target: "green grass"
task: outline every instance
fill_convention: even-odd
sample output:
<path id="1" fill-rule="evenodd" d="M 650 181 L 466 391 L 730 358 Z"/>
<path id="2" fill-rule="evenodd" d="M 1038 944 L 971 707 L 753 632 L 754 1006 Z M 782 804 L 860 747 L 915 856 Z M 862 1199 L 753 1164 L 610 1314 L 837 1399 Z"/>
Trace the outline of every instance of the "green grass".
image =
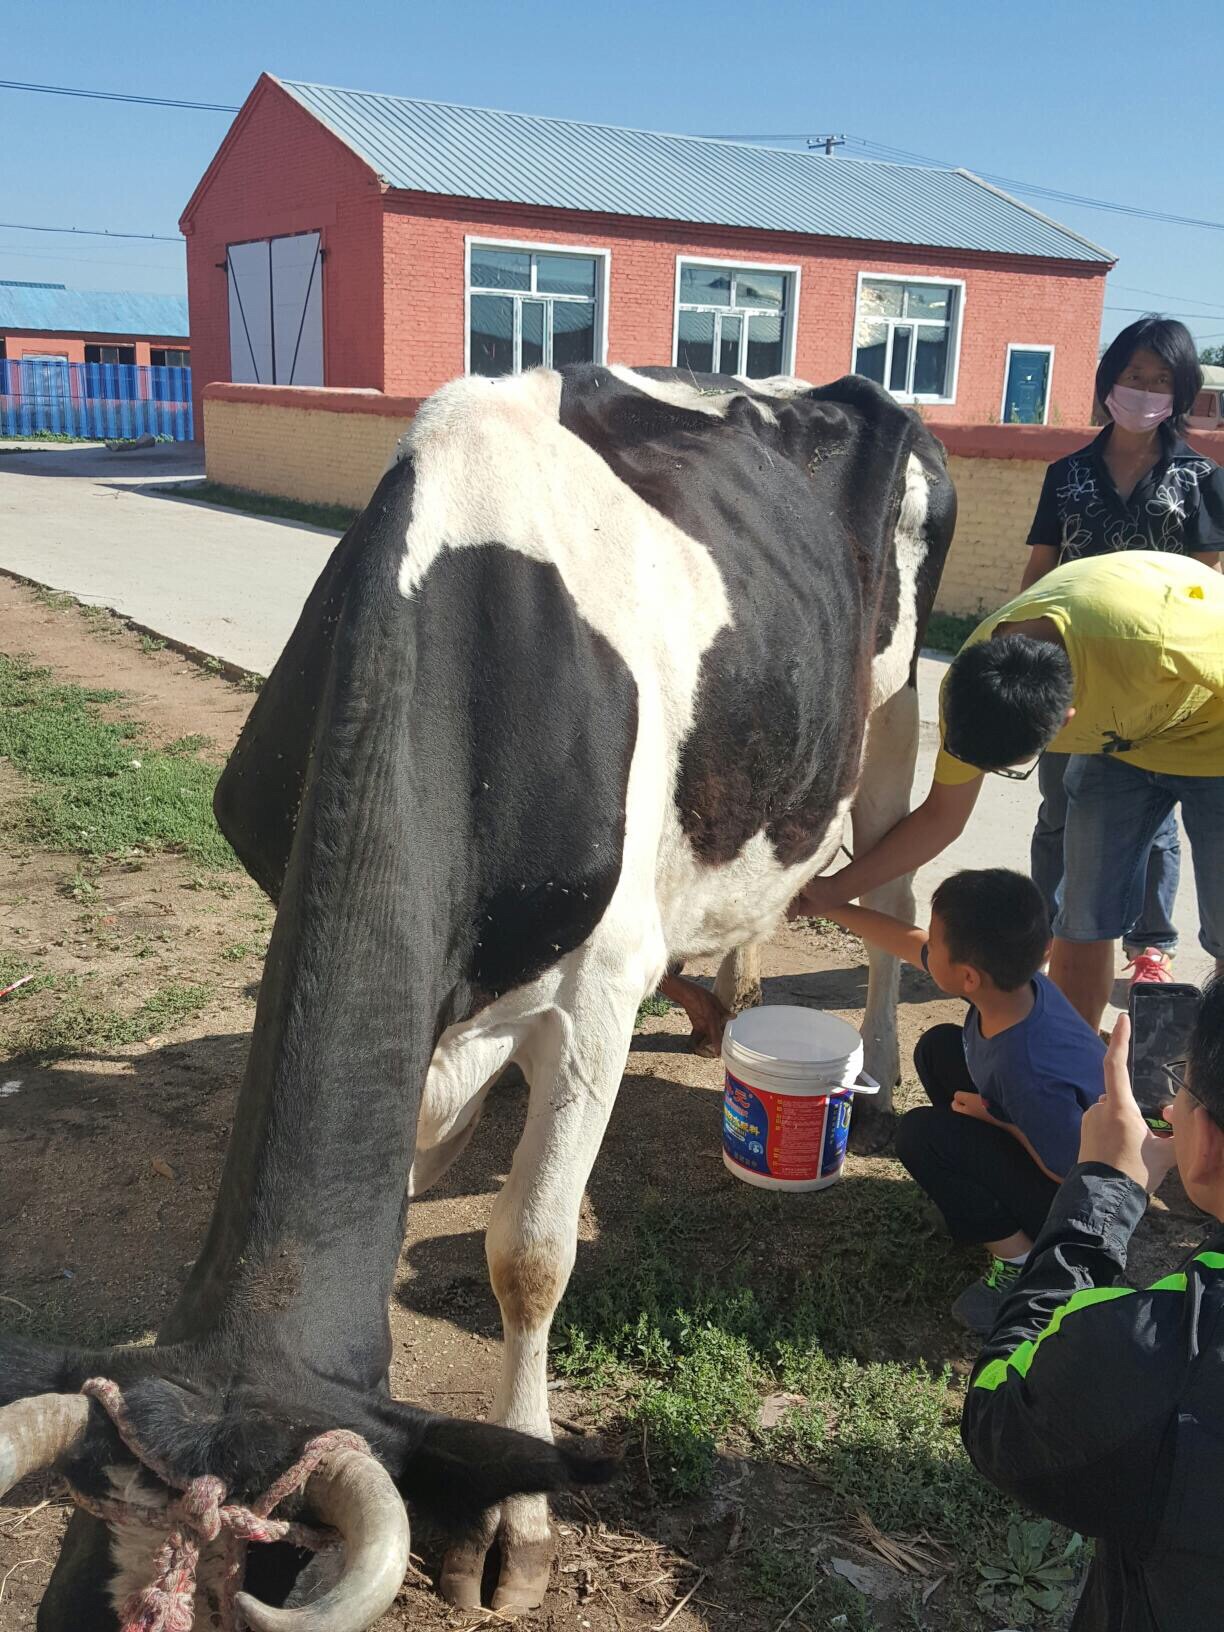
<path id="1" fill-rule="evenodd" d="M 182 484 L 161 491 L 172 491 L 186 499 L 272 518 L 289 520 L 329 530 L 344 532 L 361 512 L 344 506 L 315 504 L 242 489 L 206 480 L 200 483 Z"/>
<path id="2" fill-rule="evenodd" d="M 196 985 L 170 984 L 154 992 L 132 1012 L 125 1014 L 100 1002 L 78 988 L 64 992 L 51 1015 L 7 1028 L 6 1051 L 15 1059 L 46 1063 L 70 1057 L 94 1054 L 101 1049 L 140 1042 L 169 1029 L 201 1010 L 209 1000 L 209 988 Z"/>
<path id="3" fill-rule="evenodd" d="M 670 1012 L 672 1005 L 669 1000 L 663 997 L 656 992 L 643 999 L 638 1009 L 635 1024 L 640 1026 L 645 1017 L 661 1017 Z"/>
<path id="4" fill-rule="evenodd" d="M 924 638 L 924 643 L 928 648 L 955 655 L 960 649 L 965 641 L 982 620 L 983 615 L 962 615 L 935 612 L 931 615 Z"/>
<path id="5" fill-rule="evenodd" d="M 945 1543 L 958 1562 L 961 1596 L 974 1593 L 978 1562 L 1004 1553 L 1015 1509 L 980 1479 L 964 1454 L 958 1435 L 963 1386 L 946 1364 L 924 1362 L 922 1353 L 943 1350 L 951 1333 L 931 1342 L 932 1311 L 942 1312 L 973 1269 L 967 1256 L 934 1234 L 928 1210 L 911 1184 L 857 1177 L 822 1197 L 819 1227 L 813 1218 L 811 1254 L 796 1267 L 766 1251 L 754 1261 L 735 1252 L 745 1242 L 795 1241 L 793 1199 L 762 1192 L 736 1198 L 732 1223 L 726 1198 L 680 1205 L 660 1199 L 644 1209 L 627 1240 L 603 1258 L 597 1279 L 577 1277 L 554 1322 L 553 1369 L 575 1385 L 602 1393 L 634 1442 L 639 1443 L 656 1497 L 689 1500 L 711 1489 L 721 1451 L 800 1469 L 815 1482 L 810 1524 L 852 1527 L 861 1510 L 886 1534 L 927 1533 Z M 850 1615 L 849 1627 L 874 1625 L 857 1594 L 823 1577 L 810 1549 L 797 1561 L 757 1559 L 758 1589 L 786 1609 L 814 1583 L 813 1609 Z M 798 1397 L 775 1426 L 760 1425 L 760 1401 L 778 1390 Z M 711 1249 L 720 1263 L 716 1275 L 707 1268 Z M 814 1613 L 808 1625 L 828 1624 Z"/>
<path id="6" fill-rule="evenodd" d="M 137 722 L 102 718 L 101 706 L 119 701 L 121 693 L 57 684 L 48 672 L 24 660 L 0 655 L 0 753 L 35 783 L 17 819 L 17 836 L 39 846 L 94 857 L 134 851 L 178 850 L 209 868 L 236 868 L 237 860 L 215 823 L 211 803 L 219 769 L 177 746 L 160 750 L 147 746 Z"/>

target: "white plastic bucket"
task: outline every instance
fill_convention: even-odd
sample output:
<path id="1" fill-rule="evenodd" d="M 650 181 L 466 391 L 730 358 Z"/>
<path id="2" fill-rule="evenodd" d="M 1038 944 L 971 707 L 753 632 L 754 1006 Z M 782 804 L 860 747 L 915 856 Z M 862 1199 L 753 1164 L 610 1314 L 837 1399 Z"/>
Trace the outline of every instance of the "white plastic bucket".
<path id="1" fill-rule="evenodd" d="M 863 1048 L 860 1032 L 838 1017 L 810 1008 L 777 1005 L 754 1008 L 736 1017 L 724 1032 L 722 1056 L 725 1067 L 723 1157 L 727 1169 L 744 1182 L 763 1188 L 797 1191 L 819 1190 L 836 1182 L 843 1170 L 854 1094 L 875 1094 L 880 1086 L 862 1072 Z"/>

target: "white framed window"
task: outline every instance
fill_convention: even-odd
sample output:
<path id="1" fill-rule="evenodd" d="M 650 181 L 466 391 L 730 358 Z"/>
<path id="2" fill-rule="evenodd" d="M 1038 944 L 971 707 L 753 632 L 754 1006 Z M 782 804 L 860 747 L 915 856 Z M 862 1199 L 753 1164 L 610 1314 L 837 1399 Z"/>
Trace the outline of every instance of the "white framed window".
<path id="1" fill-rule="evenodd" d="M 883 385 L 902 401 L 940 403 L 955 402 L 965 291 L 964 280 L 921 277 L 863 271 L 858 274 L 852 370 Z"/>
<path id="2" fill-rule="evenodd" d="M 466 242 L 465 313 L 465 372 L 492 377 L 519 373 L 535 366 L 558 367 L 568 363 L 604 362 L 607 348 L 607 312 L 610 264 L 610 250 L 467 238 Z"/>
<path id="3" fill-rule="evenodd" d="M 763 378 L 793 372 L 794 340 L 801 272 L 798 266 L 761 265 L 677 257 L 673 364 L 693 371 Z"/>
<path id="4" fill-rule="evenodd" d="M 1005 424 L 1048 424 L 1054 356 L 1054 345 L 1009 343 L 1007 347 L 1000 421 Z"/>

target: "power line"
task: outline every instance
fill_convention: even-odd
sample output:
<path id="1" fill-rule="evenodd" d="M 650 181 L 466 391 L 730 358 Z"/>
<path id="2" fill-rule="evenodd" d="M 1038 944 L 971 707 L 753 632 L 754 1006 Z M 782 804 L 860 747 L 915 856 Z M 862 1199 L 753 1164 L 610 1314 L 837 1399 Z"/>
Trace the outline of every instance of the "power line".
<path id="1" fill-rule="evenodd" d="M 49 226 L 19 223 L 0 222 L 0 229 L 29 231 L 34 232 L 145 241 L 158 241 L 183 245 L 185 241 L 180 235 L 141 234 L 105 229 L 83 229 L 65 226 Z"/>
<path id="2" fill-rule="evenodd" d="M 1 89 L 141 105 L 233 113 L 239 111 L 237 106 L 96 90 L 4 80 L 0 80 Z"/>
<path id="3" fill-rule="evenodd" d="M 1193 319 L 1218 319 L 1221 314 L 1218 309 L 1213 311 L 1201 311 L 1197 312 L 1184 309 L 1171 308 L 1165 315 L 1171 315 L 1181 317 L 1189 316 Z M 1150 308 L 1125 305 L 1117 305 L 1106 303 L 1103 309 L 1109 311 L 1125 312 L 1146 315 L 1150 314 Z"/>
<path id="4" fill-rule="evenodd" d="M 111 267 L 137 267 L 165 272 L 176 270 L 165 263 L 159 263 L 142 260 L 135 262 L 107 257 L 83 256 L 50 252 L 20 251 L 5 245 L 0 245 L 0 264 L 11 259 L 34 259 L 38 261 L 54 260 L 59 262 Z"/>

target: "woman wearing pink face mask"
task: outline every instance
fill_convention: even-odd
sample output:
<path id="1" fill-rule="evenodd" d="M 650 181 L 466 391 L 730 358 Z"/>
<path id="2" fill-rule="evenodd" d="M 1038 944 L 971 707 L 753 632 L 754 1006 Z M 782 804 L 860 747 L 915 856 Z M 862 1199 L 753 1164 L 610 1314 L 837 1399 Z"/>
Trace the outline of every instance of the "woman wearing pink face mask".
<path id="1" fill-rule="evenodd" d="M 1031 552 L 1020 584 L 1023 590 L 1065 561 L 1123 550 L 1157 550 L 1189 555 L 1218 570 L 1224 539 L 1224 471 L 1188 446 L 1179 433 L 1202 384 L 1193 338 L 1180 322 L 1148 315 L 1121 331 L 1100 359 L 1095 393 L 1110 422 L 1092 444 L 1049 466 L 1028 541 Z M 1180 852 L 1176 819 L 1172 813 L 1154 838 L 1148 859 L 1145 886 L 1123 941 L 1137 978 L 1165 980 L 1178 937 L 1171 918 L 1179 882 Z M 1054 918 L 1063 871 L 1063 843 L 1067 801 L 1063 784 L 1068 755 L 1046 753 L 1038 769 L 1042 801 L 1031 845 L 1031 872 Z"/>

